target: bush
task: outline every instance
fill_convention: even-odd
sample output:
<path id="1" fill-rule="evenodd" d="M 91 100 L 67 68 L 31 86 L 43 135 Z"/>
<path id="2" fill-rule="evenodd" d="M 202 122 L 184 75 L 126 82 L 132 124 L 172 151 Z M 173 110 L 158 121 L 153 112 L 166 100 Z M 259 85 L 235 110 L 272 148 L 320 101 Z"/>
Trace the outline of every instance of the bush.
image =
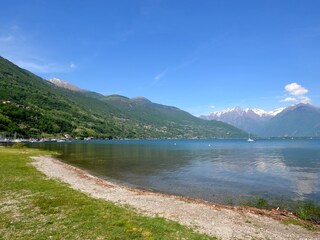
<path id="1" fill-rule="evenodd" d="M 320 222 L 320 206 L 310 201 L 305 201 L 307 202 L 299 202 L 295 212 L 296 216 L 297 216 L 302 219 L 311 221 L 319 224 Z"/>

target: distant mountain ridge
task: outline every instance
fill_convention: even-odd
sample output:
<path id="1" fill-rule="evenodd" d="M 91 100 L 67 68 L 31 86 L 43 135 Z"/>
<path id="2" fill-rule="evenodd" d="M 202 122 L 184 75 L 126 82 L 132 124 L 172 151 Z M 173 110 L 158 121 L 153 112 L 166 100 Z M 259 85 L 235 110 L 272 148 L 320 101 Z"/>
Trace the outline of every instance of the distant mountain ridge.
<path id="1" fill-rule="evenodd" d="M 309 104 L 300 103 L 295 105 L 288 107 L 265 123 L 264 126 L 256 133 L 260 136 L 267 137 L 275 136 L 294 137 L 320 137 L 320 108 L 313 106 Z"/>
<path id="2" fill-rule="evenodd" d="M 250 114 L 254 116 L 256 115 L 259 117 L 272 117 L 274 116 L 283 110 L 285 108 L 279 108 L 272 111 L 266 111 L 262 109 L 254 108 L 251 109 L 249 108 L 242 109 L 241 107 L 237 106 L 237 107 L 225 109 L 226 110 L 214 112 L 208 116 L 201 116 L 204 118 L 211 120 L 222 117 L 230 113 L 236 113 L 239 115 L 243 115 Z"/>
<path id="3" fill-rule="evenodd" d="M 247 108 L 243 109 L 238 106 L 236 107 L 227 109 L 222 111 L 214 112 L 207 116 L 200 116 L 200 118 L 207 120 L 215 120 L 225 122 L 251 133 L 256 133 L 262 126 L 264 122 L 270 119 L 276 115 L 284 109 L 282 108 L 276 109 L 273 111 L 266 111 L 262 109 L 254 108 L 253 109 Z"/>
<path id="4" fill-rule="evenodd" d="M 218 112 L 214 112 L 208 116 L 201 116 L 202 119 L 223 121 L 246 131 L 257 135 L 263 137 L 315 137 L 320 136 L 320 109 L 309 104 L 301 103 L 284 108 L 279 108 L 272 111 L 267 111 L 260 109 L 244 109 L 237 107 Z"/>
<path id="5" fill-rule="evenodd" d="M 67 82 L 57 78 L 53 78 L 49 80 L 48 81 L 54 84 L 59 87 L 67 89 L 74 91 L 83 92 L 84 92 L 86 91 L 78 87 Z"/>
<path id="6" fill-rule="evenodd" d="M 4 58 L 0 57 L 0 132 L 11 135 L 16 132 L 18 136 L 38 137 L 43 136 L 59 136 L 66 134 L 81 138 L 91 136 L 97 138 L 113 138 L 144 139 L 167 138 L 242 138 L 247 135 L 244 131 L 225 123 L 217 121 L 205 121 L 177 108 L 154 103 L 146 98 L 140 97 L 130 99 L 126 97 L 118 95 L 105 96 L 101 94 L 81 89 L 62 80 L 58 79 L 45 80 L 26 70 L 20 68 Z"/>

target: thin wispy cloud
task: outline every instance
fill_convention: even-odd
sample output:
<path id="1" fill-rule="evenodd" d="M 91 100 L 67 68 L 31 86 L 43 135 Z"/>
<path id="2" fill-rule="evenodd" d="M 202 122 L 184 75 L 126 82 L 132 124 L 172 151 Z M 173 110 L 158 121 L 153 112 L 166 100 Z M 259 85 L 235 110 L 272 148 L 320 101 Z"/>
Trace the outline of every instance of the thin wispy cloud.
<path id="1" fill-rule="evenodd" d="M 59 65 L 54 63 L 49 63 L 47 64 L 43 63 L 39 63 L 29 60 L 18 60 L 14 62 L 19 66 L 19 67 L 27 69 L 32 72 L 39 73 L 46 73 L 44 74 L 51 73 L 62 73 L 69 72 L 71 68 L 72 69 L 76 67 L 76 65 L 74 64 L 66 65 L 68 64 L 63 65 Z"/>
<path id="2" fill-rule="evenodd" d="M 31 71 L 44 73 L 48 73 L 50 72 L 49 69 L 52 69 L 53 66 L 51 65 L 40 64 L 30 61 L 19 60 L 15 62 L 19 67 L 27 69 Z"/>
<path id="3" fill-rule="evenodd" d="M 2 35 L 4 36 L 0 36 L 0 43 L 8 43 L 14 40 L 14 37 L 11 35 Z"/>
<path id="4" fill-rule="evenodd" d="M 77 65 L 75 63 L 71 62 L 69 66 L 72 70 L 73 69 L 77 67 Z"/>
<path id="5" fill-rule="evenodd" d="M 78 66 L 73 62 L 67 63 L 59 63 L 46 57 L 51 54 L 48 50 L 39 45 L 33 37 L 23 32 L 21 28 L 17 24 L 9 27 L 1 29 L 0 34 L 0 55 L 4 57 L 18 65 L 19 67 L 24 68 L 32 72 L 40 74 L 56 73 L 60 73 L 72 71 Z"/>
<path id="6" fill-rule="evenodd" d="M 179 70 L 184 68 L 197 62 L 197 61 L 201 58 L 197 56 L 195 57 L 194 57 L 190 59 L 184 61 L 179 64 L 176 69 Z"/>
<path id="7" fill-rule="evenodd" d="M 297 102 L 297 99 L 293 97 L 286 97 L 286 98 L 279 101 L 283 102 Z"/>
<path id="8" fill-rule="evenodd" d="M 205 40 L 197 46 L 191 51 L 190 51 L 188 55 L 175 69 L 179 70 L 194 64 L 201 60 L 201 57 L 209 52 L 213 51 L 213 50 L 218 48 L 222 45 L 223 45 L 226 40 L 232 32 L 230 29 L 222 34 L 218 35 L 216 35 L 210 38 Z"/>
<path id="9" fill-rule="evenodd" d="M 311 99 L 309 97 L 305 96 L 301 96 L 300 98 L 299 96 L 299 101 L 302 103 L 309 104 L 307 103 L 311 103 Z"/>
<path id="10" fill-rule="evenodd" d="M 285 90 L 289 96 L 288 96 L 283 99 L 279 101 L 282 102 L 287 102 L 304 103 L 311 103 L 311 99 L 307 96 L 305 95 L 310 91 L 304 87 L 300 85 L 297 83 L 290 83 L 285 86 Z"/>
<path id="11" fill-rule="evenodd" d="M 168 69 L 166 69 L 156 75 L 154 78 L 154 79 L 153 83 L 157 83 L 158 82 L 166 76 Z"/>

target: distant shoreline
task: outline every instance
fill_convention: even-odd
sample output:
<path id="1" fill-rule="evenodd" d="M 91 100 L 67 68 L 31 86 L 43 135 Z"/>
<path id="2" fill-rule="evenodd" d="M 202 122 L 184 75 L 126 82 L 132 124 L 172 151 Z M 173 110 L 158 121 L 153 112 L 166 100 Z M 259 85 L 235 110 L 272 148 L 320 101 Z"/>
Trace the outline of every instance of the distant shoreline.
<path id="1" fill-rule="evenodd" d="M 195 227 L 199 232 L 217 236 L 223 239 L 240 238 L 250 236 L 258 238 L 264 238 L 271 237 L 277 239 L 299 239 L 303 238 L 314 239 L 319 239 L 318 233 L 311 232 L 299 226 L 281 224 L 281 220 L 293 217 L 288 212 L 263 210 L 249 207 L 228 207 L 196 199 L 188 198 L 131 188 L 110 182 L 91 175 L 80 169 L 61 162 L 49 156 L 42 156 L 40 157 L 33 157 L 33 165 L 50 178 L 54 178 L 69 184 L 71 188 L 79 190 L 93 197 L 102 199 L 113 202 L 120 205 L 128 205 L 143 214 L 150 216 L 158 216 L 173 220 L 190 227 Z"/>
<path id="2" fill-rule="evenodd" d="M 183 140 L 247 140 L 247 138 L 155 138 L 137 139 L 133 138 L 123 139 L 110 139 L 100 138 L 94 139 L 96 138 L 88 139 L 74 139 L 70 140 L 60 139 L 56 139 L 52 140 L 51 138 L 40 141 L 41 140 L 19 139 L 16 140 L 12 139 L 0 139 L 0 144 L 4 144 L 21 143 L 19 142 L 26 143 L 50 143 L 48 142 L 55 143 L 53 142 L 61 143 L 76 142 L 74 141 L 80 142 L 101 141 L 153 141 L 160 140 L 158 141 L 165 140 L 163 141 L 170 140 L 178 140 L 176 141 Z M 252 136 L 253 139 L 258 140 L 300 140 L 298 139 L 305 140 L 319 140 L 320 138 L 320 137 L 262 137 Z"/>

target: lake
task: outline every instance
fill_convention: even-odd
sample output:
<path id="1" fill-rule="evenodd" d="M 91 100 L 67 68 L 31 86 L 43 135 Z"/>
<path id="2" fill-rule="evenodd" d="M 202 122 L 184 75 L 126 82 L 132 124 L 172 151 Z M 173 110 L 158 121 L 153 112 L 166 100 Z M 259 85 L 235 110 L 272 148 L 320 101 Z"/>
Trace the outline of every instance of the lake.
<path id="1" fill-rule="evenodd" d="M 50 143 L 32 144 L 32 146 L 61 152 L 59 157 L 62 161 L 86 170 L 96 176 L 131 186 L 161 192 L 197 198 L 229 205 L 241 204 L 256 198 L 262 197 L 270 201 L 286 201 L 309 200 L 320 203 L 320 140 L 300 140 L 278 139 L 276 140 L 257 140 L 251 143 L 244 140 L 142 140 L 96 141 L 78 141 L 66 143 Z"/>

